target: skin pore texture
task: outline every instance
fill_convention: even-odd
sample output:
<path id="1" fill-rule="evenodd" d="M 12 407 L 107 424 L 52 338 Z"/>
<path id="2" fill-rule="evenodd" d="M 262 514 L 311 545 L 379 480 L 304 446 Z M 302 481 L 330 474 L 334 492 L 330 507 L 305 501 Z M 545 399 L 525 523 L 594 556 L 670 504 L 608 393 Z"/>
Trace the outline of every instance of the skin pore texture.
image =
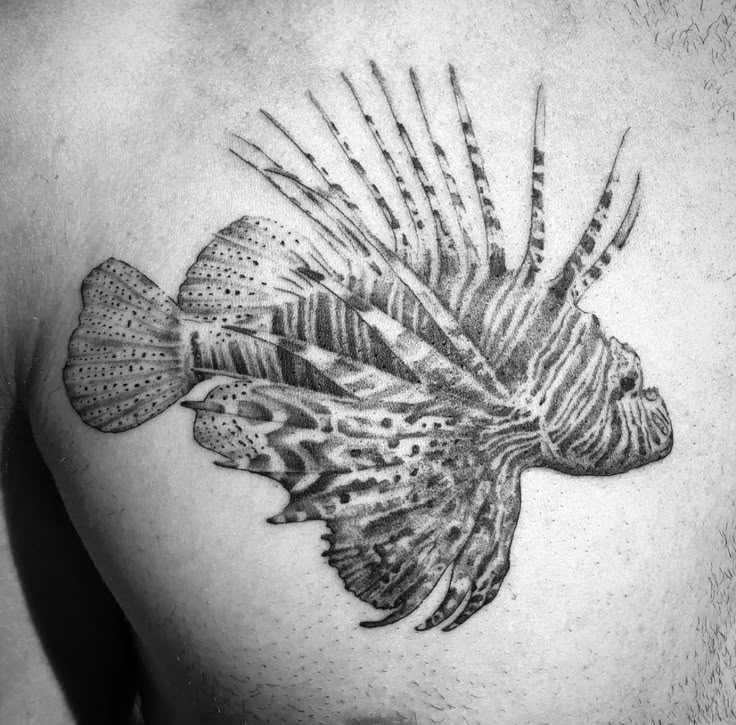
<path id="1" fill-rule="evenodd" d="M 2 171 L 0 269 L 0 347 L 3 517 L 0 580 L 0 722 L 120 722 L 137 686 L 147 723 L 625 723 L 730 721 L 736 704 L 732 664 L 736 655 L 734 385 L 735 326 L 733 241 L 734 91 L 729 41 L 732 6 L 665 2 L 657 12 L 623 1 L 599 3 L 197 3 L 66 4 L 8 3 L 2 9 Z M 549 271 L 563 265 L 591 217 L 622 132 L 630 126 L 624 169 L 642 173 L 642 207 L 628 246 L 583 302 L 609 333 L 632 345 L 665 398 L 676 435 L 669 457 L 619 476 L 588 477 L 531 469 L 522 476 L 523 503 L 509 572 L 496 599 L 453 633 L 413 631 L 442 602 L 446 580 L 413 615 L 387 629 L 363 630 L 355 623 L 377 617 L 374 609 L 345 590 L 335 570 L 324 565 L 321 521 L 274 527 L 265 522 L 288 503 L 283 488 L 266 478 L 212 466 L 212 454 L 193 443 L 191 413 L 177 404 L 139 428 L 107 435 L 82 424 L 67 398 L 61 374 L 81 308 L 80 285 L 88 271 L 113 255 L 138 268 L 172 297 L 212 232 L 247 214 L 292 220 L 293 210 L 228 151 L 233 132 L 260 141 L 274 138 L 258 111 L 263 106 L 308 140 L 318 120 L 304 92 L 307 87 L 342 120 L 350 117 L 340 71 L 363 83 L 374 57 L 393 86 L 406 89 L 409 66 L 419 72 L 437 131 L 450 138 L 458 122 L 447 80 L 447 62 L 455 65 L 471 110 L 513 268 L 521 262 L 529 229 L 530 156 L 536 88 L 543 82 L 547 98 L 545 206 Z M 340 152 L 314 141 L 322 163 L 332 170 Z M 369 146 L 363 127 L 344 122 L 359 151 Z M 699 28 L 700 45 L 689 39 L 688 13 Z"/>

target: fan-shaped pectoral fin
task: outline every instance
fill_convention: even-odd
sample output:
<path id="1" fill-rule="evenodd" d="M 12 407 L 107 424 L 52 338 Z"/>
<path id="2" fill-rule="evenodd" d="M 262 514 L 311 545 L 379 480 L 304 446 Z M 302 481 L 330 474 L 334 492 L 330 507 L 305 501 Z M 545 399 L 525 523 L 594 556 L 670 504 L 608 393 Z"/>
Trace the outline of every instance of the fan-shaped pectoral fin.
<path id="1" fill-rule="evenodd" d="M 520 491 L 518 475 L 499 481 L 495 486 L 462 550 L 453 565 L 451 580 L 445 598 L 433 614 L 417 629 L 421 631 L 435 627 L 455 615 L 455 619 L 442 630 L 451 631 L 459 626 L 496 597 L 510 565 L 510 549 L 520 510 Z"/>
<path id="2" fill-rule="evenodd" d="M 330 565 L 336 569 L 347 590 L 374 607 L 390 611 L 381 620 L 360 622 L 363 627 L 377 627 L 392 624 L 407 616 L 425 601 L 454 560 L 459 556 L 488 494 L 488 487 L 469 470 L 451 471 L 424 456 L 413 469 L 408 461 L 386 471 L 348 472 L 332 478 L 326 485 L 323 480 L 293 495 L 290 506 L 308 505 L 322 510 L 331 533 L 325 538 L 331 543 L 325 554 Z"/>

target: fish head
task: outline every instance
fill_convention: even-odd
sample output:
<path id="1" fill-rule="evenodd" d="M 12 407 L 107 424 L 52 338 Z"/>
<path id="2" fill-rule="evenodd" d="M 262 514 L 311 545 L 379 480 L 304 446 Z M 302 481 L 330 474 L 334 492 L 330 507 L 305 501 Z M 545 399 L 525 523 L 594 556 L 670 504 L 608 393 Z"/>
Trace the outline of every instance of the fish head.
<path id="1" fill-rule="evenodd" d="M 639 357 L 633 348 L 615 338 L 606 336 L 595 316 L 575 309 L 577 335 L 570 336 L 571 343 L 561 350 L 564 359 L 556 360 L 547 390 L 541 401 L 542 410 L 543 454 L 546 466 L 574 475 L 609 475 L 621 473 L 664 458 L 672 450 L 673 436 L 671 420 L 664 401 L 656 387 L 644 387 L 644 375 Z"/>

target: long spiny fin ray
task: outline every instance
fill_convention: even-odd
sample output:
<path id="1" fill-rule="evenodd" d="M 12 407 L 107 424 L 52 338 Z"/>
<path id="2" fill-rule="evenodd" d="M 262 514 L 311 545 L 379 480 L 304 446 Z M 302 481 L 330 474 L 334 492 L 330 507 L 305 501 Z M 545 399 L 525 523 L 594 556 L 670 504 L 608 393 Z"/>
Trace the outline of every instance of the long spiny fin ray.
<path id="1" fill-rule="evenodd" d="M 327 522 L 331 532 L 327 539 L 331 545 L 327 555 L 331 564 L 336 567 L 348 590 L 379 609 L 395 610 L 379 622 L 360 623 L 369 627 L 385 625 L 399 620 L 415 609 L 432 591 L 448 566 L 457 556 L 470 533 L 487 491 L 482 477 L 478 484 L 476 471 L 444 471 L 426 464 L 420 464 L 417 474 L 396 484 L 389 503 L 367 521 L 348 515 L 336 516 Z M 427 515 L 429 507 L 441 520 L 454 522 L 451 527 L 436 527 Z"/>
<path id="2" fill-rule="evenodd" d="M 500 236 L 501 226 L 490 196 L 490 189 L 483 158 L 474 131 L 468 109 L 458 81 L 454 67 L 450 64 L 449 72 L 467 152 L 473 175 L 484 226 L 486 252 L 489 271 L 493 276 L 502 276 L 506 271 L 505 256 L 504 251 L 500 243 Z"/>
<path id="3" fill-rule="evenodd" d="M 371 258 L 381 273 L 394 275 L 415 298 L 460 355 L 465 366 L 487 384 L 490 390 L 503 395 L 507 392 L 496 378 L 484 355 L 462 329 L 457 320 L 442 303 L 431 288 L 420 279 L 416 272 L 395 253 L 383 245 L 376 238 L 364 239 L 375 253 Z M 295 184 L 302 185 L 300 181 L 294 177 L 288 176 Z M 278 172 L 280 176 L 287 177 L 282 172 Z"/>
<path id="4" fill-rule="evenodd" d="M 360 217 L 357 205 L 352 202 L 344 191 L 341 186 L 331 183 L 325 173 L 321 172 L 312 155 L 303 150 L 277 121 L 264 112 L 274 125 L 284 133 L 322 176 L 327 185 L 327 189 L 322 189 L 311 186 L 300 179 L 298 175 L 286 170 L 280 165 L 274 162 L 275 168 L 262 169 L 264 173 L 278 176 L 299 186 L 302 194 L 315 204 L 342 228 L 347 224 L 353 229 L 345 231 L 352 242 L 358 242 L 362 251 L 366 254 L 366 246 L 389 250 L 370 230 Z M 342 221 L 337 221 L 336 213 Z"/>
<path id="5" fill-rule="evenodd" d="M 307 278 L 320 285 L 351 307 L 383 340 L 396 357 L 423 382 L 433 390 L 442 390 L 451 395 L 460 397 L 467 401 L 493 400 L 493 389 L 483 384 L 469 372 L 452 362 L 448 357 L 397 321 L 338 282 L 308 269 L 301 269 L 300 272 Z"/>
<path id="6" fill-rule="evenodd" d="M 386 402 L 390 401 L 393 394 L 400 390 L 402 400 L 406 399 L 405 390 L 411 383 L 374 367 L 337 353 L 329 351 L 311 343 L 244 327 L 228 325 L 224 329 L 243 334 L 273 346 L 287 354 L 295 355 L 313 366 L 349 394 L 360 399 L 376 397 Z M 417 402 L 423 398 L 417 388 Z"/>
<path id="7" fill-rule="evenodd" d="M 420 213 L 413 195 L 391 152 L 387 146 L 372 116 L 366 111 L 362 101 L 349 77 L 344 72 L 340 76 L 348 88 L 357 106 L 363 120 L 368 128 L 392 179 L 395 183 L 402 201 L 412 225 L 412 236 L 415 241 L 413 245 L 416 252 L 420 253 L 422 248 L 426 246 L 426 224 Z M 412 260 L 412 264 L 417 270 L 421 270 L 421 253 Z"/>
<path id="8" fill-rule="evenodd" d="M 450 589 L 457 580 L 459 589 L 469 582 L 467 593 L 449 615 L 456 615 L 453 621 L 441 629 L 446 632 L 454 630 L 496 597 L 510 566 L 510 549 L 520 510 L 521 497 L 519 471 L 508 471 L 499 475 L 485 504 L 489 508 L 488 515 L 479 517 L 459 556 L 454 560 Z M 449 605 L 441 614 L 448 615 Z M 440 622 L 428 623 L 429 627 Z"/>
<path id="9" fill-rule="evenodd" d="M 541 84 L 537 89 L 534 129 L 534 136 L 532 158 L 532 178 L 531 201 L 530 228 L 525 257 L 520 268 L 520 276 L 526 284 L 532 284 L 539 271 L 544 257 L 545 235 L 544 206 L 545 143 L 545 93 Z"/>
<path id="10" fill-rule="evenodd" d="M 314 209 L 330 221 L 333 229 L 337 228 L 345 245 L 345 239 L 350 242 L 354 252 L 359 250 L 362 256 L 370 260 L 380 273 L 389 272 L 385 258 L 390 255 L 402 266 L 406 266 L 391 249 L 387 247 L 365 227 L 357 223 L 334 203 L 334 198 L 329 197 L 322 191 L 308 186 L 294 174 L 276 169 L 265 169 L 264 173 L 270 178 L 275 176 L 287 187 L 296 190 L 300 197 L 307 200 L 309 207 Z"/>
<path id="11" fill-rule="evenodd" d="M 373 71 L 385 98 L 389 109 L 410 162 L 410 166 L 421 189 L 434 223 L 434 240 L 429 242 L 423 252 L 428 261 L 431 286 L 442 300 L 453 312 L 457 312 L 469 285 L 473 280 L 477 266 L 469 263 L 468 247 L 473 247 L 464 229 L 460 233 L 460 243 L 455 243 L 459 235 L 450 233 L 447 216 L 444 210 L 437 192 L 437 185 L 430 180 L 429 170 L 423 162 L 406 127 L 399 119 L 386 81 L 376 65 L 372 63 Z M 433 146 L 435 154 L 438 158 L 442 150 L 438 148 L 431 137 L 428 121 L 425 116 L 425 125 L 427 132 L 427 139 Z M 421 102 L 421 93 L 416 100 Z"/>
<path id="12" fill-rule="evenodd" d="M 312 192 L 320 196 L 339 212 L 359 233 L 365 240 L 374 236 L 370 231 L 361 218 L 358 205 L 352 201 L 342 185 L 331 180 L 327 169 L 318 163 L 316 157 L 305 149 L 295 138 L 283 124 L 265 110 L 261 108 L 261 114 L 290 142 L 300 155 L 305 159 L 326 185 L 325 189 L 320 189 L 301 182 L 298 176 L 285 170 L 281 165 L 273 160 L 273 168 L 261 169 L 264 173 L 290 178 L 301 185 L 303 192 Z M 363 244 L 356 237 L 353 233 L 349 231 L 348 235 L 353 243 L 357 242 L 361 251 L 365 251 Z"/>
<path id="13" fill-rule="evenodd" d="M 503 396 L 508 393 L 497 379 L 487 360 L 475 344 L 464 332 L 455 318 L 440 301 L 432 289 L 420 279 L 416 273 L 396 254 L 380 243 L 379 239 L 363 237 L 371 251 L 373 260 L 382 272 L 395 275 L 407 289 L 417 300 L 460 356 L 464 365 L 486 385 L 488 391 Z M 339 238 L 333 228 L 306 210 L 305 206 L 275 182 L 272 177 L 276 174 L 286 182 L 291 182 L 309 196 L 309 201 L 324 212 L 325 205 L 319 203 L 320 193 L 306 186 L 296 177 L 288 172 L 263 170 L 255 164 L 248 162 L 252 167 L 257 169 L 289 199 L 334 238 Z M 324 199 L 327 205 L 332 205 L 328 199 Z"/>
<path id="14" fill-rule="evenodd" d="M 243 154 L 231 147 L 230 151 L 238 158 L 255 170 L 262 176 L 305 215 L 312 223 L 317 225 L 319 231 L 328 235 L 330 239 L 345 251 L 366 253 L 364 244 L 358 240 L 353 233 L 344 234 L 342 229 L 335 230 L 334 217 L 329 217 L 329 222 L 325 222 L 324 208 L 315 202 L 314 194 L 324 197 L 324 193 L 302 182 L 296 174 L 287 170 L 259 147 L 255 144 L 237 134 L 232 135 L 244 144 L 246 148 L 263 159 L 263 164 L 252 158 L 246 158 Z M 283 186 L 279 184 L 279 180 L 296 184 L 299 190 L 297 196 L 292 196 Z M 350 218 L 344 210 L 339 211 L 346 219 Z M 289 183 L 289 187 L 293 192 L 295 187 Z M 320 212 L 315 215 L 316 208 Z"/>
<path id="15" fill-rule="evenodd" d="M 487 393 L 497 398 L 507 396 L 508 392 L 496 377 L 486 358 L 471 339 L 464 332 L 457 321 L 437 299 L 431 290 L 418 279 L 413 271 L 408 268 L 398 257 L 389 250 L 386 256 L 389 264 L 397 276 L 416 297 L 418 301 L 438 326 L 452 350 L 458 354 L 464 368 L 482 383 Z M 446 347 L 441 353 L 449 357 L 450 350 Z"/>
<path id="16" fill-rule="evenodd" d="M 245 373 L 240 373 L 233 371 L 201 367 L 193 367 L 192 372 L 204 379 L 219 377 L 223 377 L 246 381 L 250 381 L 254 380 L 254 377 Z"/>
<path id="17" fill-rule="evenodd" d="M 617 149 L 612 166 L 592 218 L 575 249 L 566 262 L 554 282 L 552 286 L 558 296 L 563 296 L 575 282 L 578 277 L 582 276 L 597 259 L 596 250 L 604 224 L 608 218 L 610 209 L 616 189 L 621 183 L 620 163 L 621 155 L 629 132 L 628 128 L 624 133 Z"/>
<path id="18" fill-rule="evenodd" d="M 591 221 L 576 250 L 580 264 L 578 268 L 582 270 L 587 269 L 594 260 L 594 256 L 603 224 L 607 217 L 615 191 L 621 182 L 620 161 L 623 149 L 630 130 L 626 129 L 618 146 L 611 169 L 607 178 L 606 183 Z"/>
<path id="19" fill-rule="evenodd" d="M 388 265 L 396 264 L 398 268 L 410 270 L 404 261 L 369 230 L 365 224 L 354 215 L 346 213 L 345 209 L 341 208 L 335 196 L 308 186 L 293 174 L 276 169 L 266 169 L 265 173 L 271 176 L 279 176 L 286 184 L 292 184 L 298 187 L 302 195 L 308 199 L 310 203 L 316 206 L 334 222 L 352 244 L 357 244 L 362 255 L 367 257 L 378 266 L 382 273 L 389 271 L 386 267 L 387 259 L 393 260 Z"/>
<path id="20" fill-rule="evenodd" d="M 278 169 L 263 169 L 263 173 L 270 179 L 274 179 L 286 189 L 290 189 L 299 201 L 300 210 L 312 210 L 309 215 L 312 220 L 319 219 L 323 229 L 328 229 L 332 238 L 340 241 L 345 250 L 359 257 L 370 258 L 375 256 L 371 250 L 372 246 L 361 229 L 354 224 L 351 218 L 346 216 L 323 192 L 307 185 L 297 176 L 290 172 L 286 172 Z"/>
<path id="21" fill-rule="evenodd" d="M 403 255 L 411 253 L 410 243 L 397 218 L 383 195 L 376 185 L 371 182 L 363 166 L 354 156 L 349 144 L 342 135 L 338 128 L 315 97 L 309 91 L 308 95 L 309 99 L 321 115 L 329 130 L 351 166 L 367 188 L 377 206 L 381 212 L 394 240 L 395 251 Z"/>
<path id="22" fill-rule="evenodd" d="M 371 62 L 371 69 L 385 99 L 405 151 L 409 159 L 409 165 L 420 188 L 432 216 L 434 231 L 434 237 L 429 233 L 430 226 L 423 220 L 418 220 L 416 225 L 422 224 L 420 236 L 423 246 L 422 251 L 428 260 L 430 284 L 434 287 L 441 287 L 454 282 L 458 277 L 459 258 L 455 245 L 449 234 L 447 225 L 437 201 L 436 192 L 429 179 L 409 133 L 404 123 L 400 120 L 386 80 L 375 62 Z M 451 270 L 448 274 L 442 275 L 443 264 Z"/>
<path id="23" fill-rule="evenodd" d="M 345 191 L 342 185 L 332 180 L 327 169 L 318 163 L 316 157 L 305 149 L 302 144 L 298 142 L 290 131 L 268 111 L 261 109 L 260 112 L 295 148 L 327 185 L 330 192 L 338 196 L 349 210 L 356 212 L 359 208 L 357 204 L 351 200 L 349 196 Z"/>
<path id="24" fill-rule="evenodd" d="M 359 231 L 362 236 L 375 242 L 376 238 L 362 219 L 359 212 L 359 206 L 353 202 L 340 184 L 332 181 L 327 170 L 317 162 L 316 157 L 305 149 L 282 124 L 269 113 L 262 108 L 261 112 L 267 120 L 288 139 L 301 156 L 307 160 L 310 165 L 322 179 L 326 186 L 323 190 L 312 186 L 311 190 L 330 203 L 354 227 Z M 270 169 L 268 173 L 274 173 L 275 169 Z"/>
<path id="25" fill-rule="evenodd" d="M 471 266 L 479 263 L 478 251 L 472 241 L 468 231 L 468 225 L 465 205 L 459 192 L 456 181 L 452 173 L 444 150 L 435 139 L 430 124 L 425 102 L 418 78 L 413 68 L 410 68 L 410 78 L 429 139 L 431 143 L 441 171 L 446 189 L 462 239 L 461 251 L 467 271 Z"/>
<path id="26" fill-rule="evenodd" d="M 291 203 L 315 225 L 323 241 L 331 240 L 328 245 L 335 243 L 344 246 L 345 242 L 342 236 L 336 233 L 334 229 L 324 223 L 324 219 L 320 219 L 314 216 L 313 212 L 296 198 L 287 192 L 288 191 L 274 179 L 274 172 L 278 169 L 265 169 L 253 160 L 249 159 L 237 151 L 231 148 L 231 153 L 259 174 L 285 198 Z M 258 147 L 244 139 L 240 139 L 257 150 Z"/>
<path id="27" fill-rule="evenodd" d="M 576 278 L 570 289 L 570 296 L 573 302 L 577 303 L 591 285 L 601 278 L 614 256 L 618 254 L 625 245 L 632 230 L 639 213 L 641 201 L 640 193 L 640 174 L 637 175 L 632 197 L 623 219 L 613 239 L 601 253 L 595 263 L 591 265 L 583 275 Z"/>
<path id="28" fill-rule="evenodd" d="M 265 176 L 273 186 L 333 239 L 345 247 L 345 238 L 353 242 L 353 248 L 357 245 L 363 255 L 368 255 L 381 273 L 387 272 L 396 275 L 414 297 L 418 297 L 417 291 L 423 292 L 424 300 L 419 301 L 426 307 L 429 300 L 430 307 L 427 311 L 430 316 L 444 314 L 447 318 L 447 313 L 431 291 L 399 257 L 383 244 L 363 226 L 359 226 L 353 219 L 335 205 L 334 200 L 326 197 L 323 193 L 308 186 L 293 174 L 282 170 L 282 167 L 274 162 L 274 168 L 263 168 L 231 149 L 233 153 Z M 274 161 L 256 146 L 246 142 L 270 162 Z M 287 188 L 296 193 L 289 193 Z M 347 227 L 346 222 L 354 228 Z M 454 320 L 449 319 L 454 325 Z"/>

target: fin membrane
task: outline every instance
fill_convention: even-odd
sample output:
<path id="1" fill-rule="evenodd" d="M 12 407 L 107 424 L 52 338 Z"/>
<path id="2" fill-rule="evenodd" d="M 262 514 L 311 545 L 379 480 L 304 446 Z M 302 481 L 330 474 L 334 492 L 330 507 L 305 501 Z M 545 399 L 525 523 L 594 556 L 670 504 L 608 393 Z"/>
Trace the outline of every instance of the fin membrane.
<path id="1" fill-rule="evenodd" d="M 468 463 L 478 442 L 462 422 L 461 412 L 435 399 L 417 400 L 415 387 L 407 383 L 406 402 L 396 397 L 390 403 L 342 398 L 260 380 L 243 379 L 216 387 L 204 400 L 183 404 L 196 410 L 195 437 L 198 443 L 224 457 L 226 466 L 262 474 L 279 481 L 291 495 L 287 507 L 268 521 L 277 524 L 319 519 L 327 522 L 329 549 L 324 553 L 350 592 L 379 609 L 393 610 L 380 624 L 387 624 L 409 614 L 428 596 L 447 567 L 460 555 L 488 493 L 488 480 Z"/>
<path id="2" fill-rule="evenodd" d="M 104 432 L 123 431 L 134 427 L 162 412 L 188 391 L 195 381 L 188 371 L 186 341 L 182 339 L 180 312 L 175 303 L 148 278 L 124 262 L 111 258 L 89 273 L 82 285 L 83 309 L 79 318 L 79 324 L 70 339 L 67 363 L 64 370 L 64 380 L 70 401 L 85 423 Z"/>

